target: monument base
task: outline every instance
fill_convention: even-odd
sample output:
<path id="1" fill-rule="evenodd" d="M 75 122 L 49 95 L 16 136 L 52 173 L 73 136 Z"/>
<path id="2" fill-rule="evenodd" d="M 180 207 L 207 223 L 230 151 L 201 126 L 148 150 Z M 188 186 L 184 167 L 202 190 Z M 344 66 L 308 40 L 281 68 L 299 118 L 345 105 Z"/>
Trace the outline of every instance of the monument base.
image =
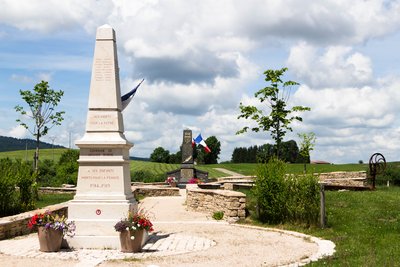
<path id="1" fill-rule="evenodd" d="M 82 248 L 103 249 L 107 248 L 112 249 L 120 249 L 119 232 L 115 231 L 114 226 L 120 219 L 127 217 L 129 211 L 133 212 L 137 211 L 137 203 L 134 198 L 129 200 L 122 201 L 108 200 L 73 200 L 69 203 L 68 214 L 69 220 L 75 222 L 76 228 L 75 236 L 71 238 L 67 238 L 68 246 L 71 248 Z"/>

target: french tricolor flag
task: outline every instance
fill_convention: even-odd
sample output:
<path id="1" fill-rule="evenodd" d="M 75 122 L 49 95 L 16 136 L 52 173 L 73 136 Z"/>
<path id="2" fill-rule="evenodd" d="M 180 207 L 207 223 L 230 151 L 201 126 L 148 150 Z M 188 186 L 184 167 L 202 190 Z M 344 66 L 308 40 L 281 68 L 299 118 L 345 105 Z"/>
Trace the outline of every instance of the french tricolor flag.
<path id="1" fill-rule="evenodd" d="M 121 106 L 122 104 L 121 111 L 122 111 L 126 108 L 134 96 L 137 90 L 141 84 L 144 80 L 143 78 L 142 81 L 133 89 L 121 97 Z"/>
<path id="2" fill-rule="evenodd" d="M 205 142 L 202 137 L 200 133 L 194 140 L 193 138 L 193 140 L 195 144 L 199 144 L 203 146 L 206 153 L 210 153 L 211 151 L 210 149 Z"/>

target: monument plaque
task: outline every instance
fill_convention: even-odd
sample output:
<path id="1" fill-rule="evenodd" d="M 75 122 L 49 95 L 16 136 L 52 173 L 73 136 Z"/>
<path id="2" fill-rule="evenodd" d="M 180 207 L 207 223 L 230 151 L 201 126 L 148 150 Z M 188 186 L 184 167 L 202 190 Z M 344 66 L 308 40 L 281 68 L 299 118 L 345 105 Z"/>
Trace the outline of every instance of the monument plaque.
<path id="1" fill-rule="evenodd" d="M 76 223 L 76 233 L 74 237 L 68 239 L 69 246 L 77 248 L 119 248 L 120 244 L 118 232 L 112 228 L 119 219 L 126 216 L 128 212 L 137 209 L 137 204 L 132 193 L 130 183 L 130 171 L 129 150 L 133 145 L 127 141 L 123 133 L 124 129 L 121 111 L 121 99 L 115 33 L 111 26 L 105 25 L 97 29 L 97 30 L 89 98 L 85 137 L 75 143 L 80 149 L 78 178 L 76 195 L 69 205 L 68 214 L 70 220 Z"/>

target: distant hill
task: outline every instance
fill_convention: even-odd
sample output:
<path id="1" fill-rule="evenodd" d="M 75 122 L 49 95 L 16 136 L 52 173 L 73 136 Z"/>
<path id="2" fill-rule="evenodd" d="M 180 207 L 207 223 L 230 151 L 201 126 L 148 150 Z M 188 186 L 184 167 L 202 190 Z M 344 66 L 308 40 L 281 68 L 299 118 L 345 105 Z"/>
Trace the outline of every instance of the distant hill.
<path id="1" fill-rule="evenodd" d="M 140 157 L 130 156 L 130 160 L 143 161 L 150 161 L 150 158 L 146 158 Z"/>
<path id="2" fill-rule="evenodd" d="M 31 139 L 19 139 L 11 137 L 1 136 L 0 137 L 0 152 L 11 151 L 23 150 L 28 149 L 35 149 L 36 147 L 36 141 Z M 51 144 L 44 142 L 40 142 L 40 146 L 38 146 L 42 149 L 49 149 L 53 147 L 52 144 Z M 56 145 L 54 145 L 54 148 L 65 148 L 64 146 Z"/>

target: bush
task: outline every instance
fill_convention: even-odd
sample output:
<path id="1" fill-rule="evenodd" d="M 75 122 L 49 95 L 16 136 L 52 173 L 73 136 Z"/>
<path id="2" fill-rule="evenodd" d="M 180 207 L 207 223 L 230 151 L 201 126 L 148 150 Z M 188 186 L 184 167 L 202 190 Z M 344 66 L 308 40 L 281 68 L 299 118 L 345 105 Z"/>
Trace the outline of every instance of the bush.
<path id="1" fill-rule="evenodd" d="M 56 178 L 54 182 L 53 181 L 53 185 L 57 186 L 61 186 L 63 184 L 72 184 L 76 185 L 77 183 L 77 179 L 79 166 L 78 162 L 79 156 L 79 150 L 74 150 L 70 149 L 63 153 L 60 158 L 56 169 Z"/>
<path id="2" fill-rule="evenodd" d="M 39 168 L 38 177 L 37 181 L 40 186 L 53 186 L 56 175 L 56 168 L 55 164 L 53 160 L 46 159 L 44 160 L 39 162 Z"/>
<path id="3" fill-rule="evenodd" d="M 160 182 L 164 182 L 166 178 L 165 175 L 166 174 L 157 174 L 150 172 L 152 171 L 144 170 L 137 170 L 139 171 L 135 171 L 131 172 L 131 181 L 134 182 L 142 182 L 147 183 Z"/>
<path id="4" fill-rule="evenodd" d="M 379 185 L 386 185 L 387 181 L 391 182 L 390 183 L 390 184 L 398 186 L 400 185 L 400 167 L 398 164 L 392 163 L 388 163 L 385 172 L 382 174 L 380 174 L 376 176 L 376 184 Z"/>
<path id="5" fill-rule="evenodd" d="M 295 175 L 287 176 L 284 162 L 274 158 L 267 163 L 259 166 L 257 172 L 257 177 L 255 181 L 255 185 L 252 190 L 252 194 L 255 199 L 256 218 L 262 222 L 273 223 L 295 222 L 296 223 L 317 224 L 319 216 L 319 190 L 318 179 L 312 175 L 296 176 Z"/>
<path id="6" fill-rule="evenodd" d="M 31 166 L 29 163 L 23 163 L 19 160 L 15 161 L 15 162 L 7 158 L 5 159 L 0 159 L 0 216 L 6 216 L 16 214 L 34 208 L 35 204 L 34 183 L 34 178 Z"/>

